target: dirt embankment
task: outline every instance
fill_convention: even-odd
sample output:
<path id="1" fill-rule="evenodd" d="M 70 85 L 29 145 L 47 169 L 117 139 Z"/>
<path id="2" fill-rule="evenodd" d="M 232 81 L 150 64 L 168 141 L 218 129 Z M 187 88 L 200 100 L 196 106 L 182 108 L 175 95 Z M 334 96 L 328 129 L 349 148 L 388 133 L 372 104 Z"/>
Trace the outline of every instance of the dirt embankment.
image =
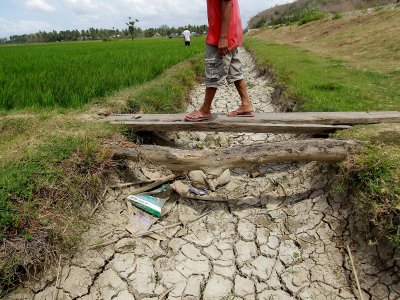
<path id="1" fill-rule="evenodd" d="M 284 26 L 276 29 L 272 28 L 263 30 L 255 37 L 279 43 L 296 45 L 318 54 L 326 55 L 336 58 L 345 60 L 349 66 L 381 72 L 400 72 L 400 8 L 386 9 L 388 10 L 375 11 L 373 10 L 348 14 L 338 19 L 325 19 L 316 21 L 301 25 Z"/>

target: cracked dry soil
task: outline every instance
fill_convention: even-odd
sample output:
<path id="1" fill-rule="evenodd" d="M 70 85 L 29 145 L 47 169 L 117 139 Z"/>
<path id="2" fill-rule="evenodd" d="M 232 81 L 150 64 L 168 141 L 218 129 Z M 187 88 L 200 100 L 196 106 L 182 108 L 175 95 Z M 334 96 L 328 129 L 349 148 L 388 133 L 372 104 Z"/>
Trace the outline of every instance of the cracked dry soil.
<path id="1" fill-rule="evenodd" d="M 361 286 L 364 299 L 400 299 L 399 261 L 394 259 L 400 255 L 383 243 L 368 243 L 357 219 L 356 213 L 346 193 L 337 188 L 337 173 L 331 165 L 319 163 L 260 165 L 252 170 L 233 169 L 231 182 L 224 188 L 227 193 L 245 193 L 263 199 L 263 193 L 272 189 L 281 196 L 274 199 L 261 200 L 257 203 L 211 202 L 183 199 L 176 196 L 169 202 L 170 212 L 158 222 L 167 225 L 180 221 L 187 226 L 173 227 L 159 234 L 141 238 L 122 238 L 117 243 L 94 250 L 90 250 L 90 245 L 110 240 L 124 231 L 128 216 L 124 195 L 130 190 L 109 192 L 103 208 L 95 215 L 95 219 L 83 239 L 85 243 L 75 255 L 63 260 L 57 299 L 63 300 L 78 299 L 86 300 L 103 299 L 127 300 L 140 299 L 207 299 L 358 299 L 359 295 L 345 246 L 350 243 Z M 298 138 L 290 135 L 218 133 L 179 133 L 169 134 L 170 139 L 178 143 L 200 148 L 213 148 Z M 252 58 L 245 50 L 240 50 L 250 96 L 256 111 L 274 111 L 271 98 L 272 89 L 265 78 L 256 75 Z M 10 295 L 8 299 L 53 299 L 56 283 L 57 267 L 46 271 L 39 280 L 25 282 L 22 287 Z M 227 112 L 237 107 L 239 99 L 232 85 L 218 91 L 214 105 L 214 112 Z M 204 86 L 199 84 L 193 91 L 188 111 L 198 107 L 203 100 Z M 212 212 L 195 222 L 187 223 L 212 208 Z"/>

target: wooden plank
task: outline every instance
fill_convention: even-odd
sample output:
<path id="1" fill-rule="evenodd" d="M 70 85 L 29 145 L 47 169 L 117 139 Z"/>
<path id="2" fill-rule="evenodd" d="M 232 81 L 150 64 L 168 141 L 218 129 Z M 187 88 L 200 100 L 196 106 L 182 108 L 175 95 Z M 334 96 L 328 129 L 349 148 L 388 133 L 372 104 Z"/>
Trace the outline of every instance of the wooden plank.
<path id="1" fill-rule="evenodd" d="M 187 122 L 181 121 L 169 122 L 165 121 L 151 122 L 147 122 L 113 121 L 112 124 L 124 124 L 131 128 L 135 129 L 137 131 L 190 131 L 192 132 L 197 131 L 220 132 L 239 132 L 262 133 L 282 133 L 305 134 L 328 133 L 350 128 L 352 126 L 342 125 L 335 125 L 307 124 L 280 124 L 258 123 L 228 123 L 206 122 Z"/>
<path id="2" fill-rule="evenodd" d="M 254 117 L 250 118 L 236 117 L 228 117 L 224 114 L 213 114 L 213 119 L 209 121 L 201 122 L 203 124 L 212 123 L 232 123 L 236 124 L 249 123 L 287 124 L 314 124 L 337 125 L 367 124 L 382 123 L 400 123 L 400 112 L 394 111 L 384 111 L 380 112 L 301 112 L 279 113 L 256 113 Z M 109 116 L 105 120 L 115 124 L 123 124 L 132 125 L 159 122 L 165 122 L 173 124 L 183 122 L 186 114 L 118 114 Z"/>

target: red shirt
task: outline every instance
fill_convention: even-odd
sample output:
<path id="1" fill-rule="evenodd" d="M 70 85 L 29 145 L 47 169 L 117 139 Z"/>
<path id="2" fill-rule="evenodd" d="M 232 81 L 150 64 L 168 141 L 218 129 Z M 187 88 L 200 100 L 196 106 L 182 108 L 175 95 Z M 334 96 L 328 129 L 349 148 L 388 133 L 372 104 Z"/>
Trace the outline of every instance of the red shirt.
<path id="1" fill-rule="evenodd" d="M 217 46 L 220 38 L 221 33 L 222 15 L 222 7 L 221 2 L 225 0 L 207 0 L 207 8 L 209 28 L 206 43 Z M 242 32 L 242 27 L 239 8 L 238 4 L 238 0 L 232 0 L 232 12 L 229 26 L 228 31 L 228 46 L 229 50 L 232 50 L 242 46 L 243 41 Z"/>

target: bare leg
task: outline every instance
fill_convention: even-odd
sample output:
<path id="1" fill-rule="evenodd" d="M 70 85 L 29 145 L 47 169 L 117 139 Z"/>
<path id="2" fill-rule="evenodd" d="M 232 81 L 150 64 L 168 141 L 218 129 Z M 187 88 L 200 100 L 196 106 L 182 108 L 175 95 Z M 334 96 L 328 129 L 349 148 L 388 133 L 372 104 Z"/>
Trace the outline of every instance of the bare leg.
<path id="1" fill-rule="evenodd" d="M 234 82 L 234 83 L 237 90 L 241 98 L 241 104 L 237 111 L 244 112 L 252 112 L 253 110 L 253 108 L 248 96 L 246 85 L 244 80 L 242 79 L 240 80 Z"/>
<path id="2" fill-rule="evenodd" d="M 200 110 L 201 111 L 207 114 L 210 114 L 211 112 L 211 105 L 217 90 L 217 88 L 209 87 L 207 87 L 205 93 L 205 99 L 203 104 Z"/>
<path id="3" fill-rule="evenodd" d="M 217 90 L 217 88 L 207 87 L 205 93 L 205 99 L 201 108 L 198 110 L 187 115 L 185 119 L 188 120 L 196 119 L 201 118 L 206 118 L 211 116 L 211 105 Z"/>

